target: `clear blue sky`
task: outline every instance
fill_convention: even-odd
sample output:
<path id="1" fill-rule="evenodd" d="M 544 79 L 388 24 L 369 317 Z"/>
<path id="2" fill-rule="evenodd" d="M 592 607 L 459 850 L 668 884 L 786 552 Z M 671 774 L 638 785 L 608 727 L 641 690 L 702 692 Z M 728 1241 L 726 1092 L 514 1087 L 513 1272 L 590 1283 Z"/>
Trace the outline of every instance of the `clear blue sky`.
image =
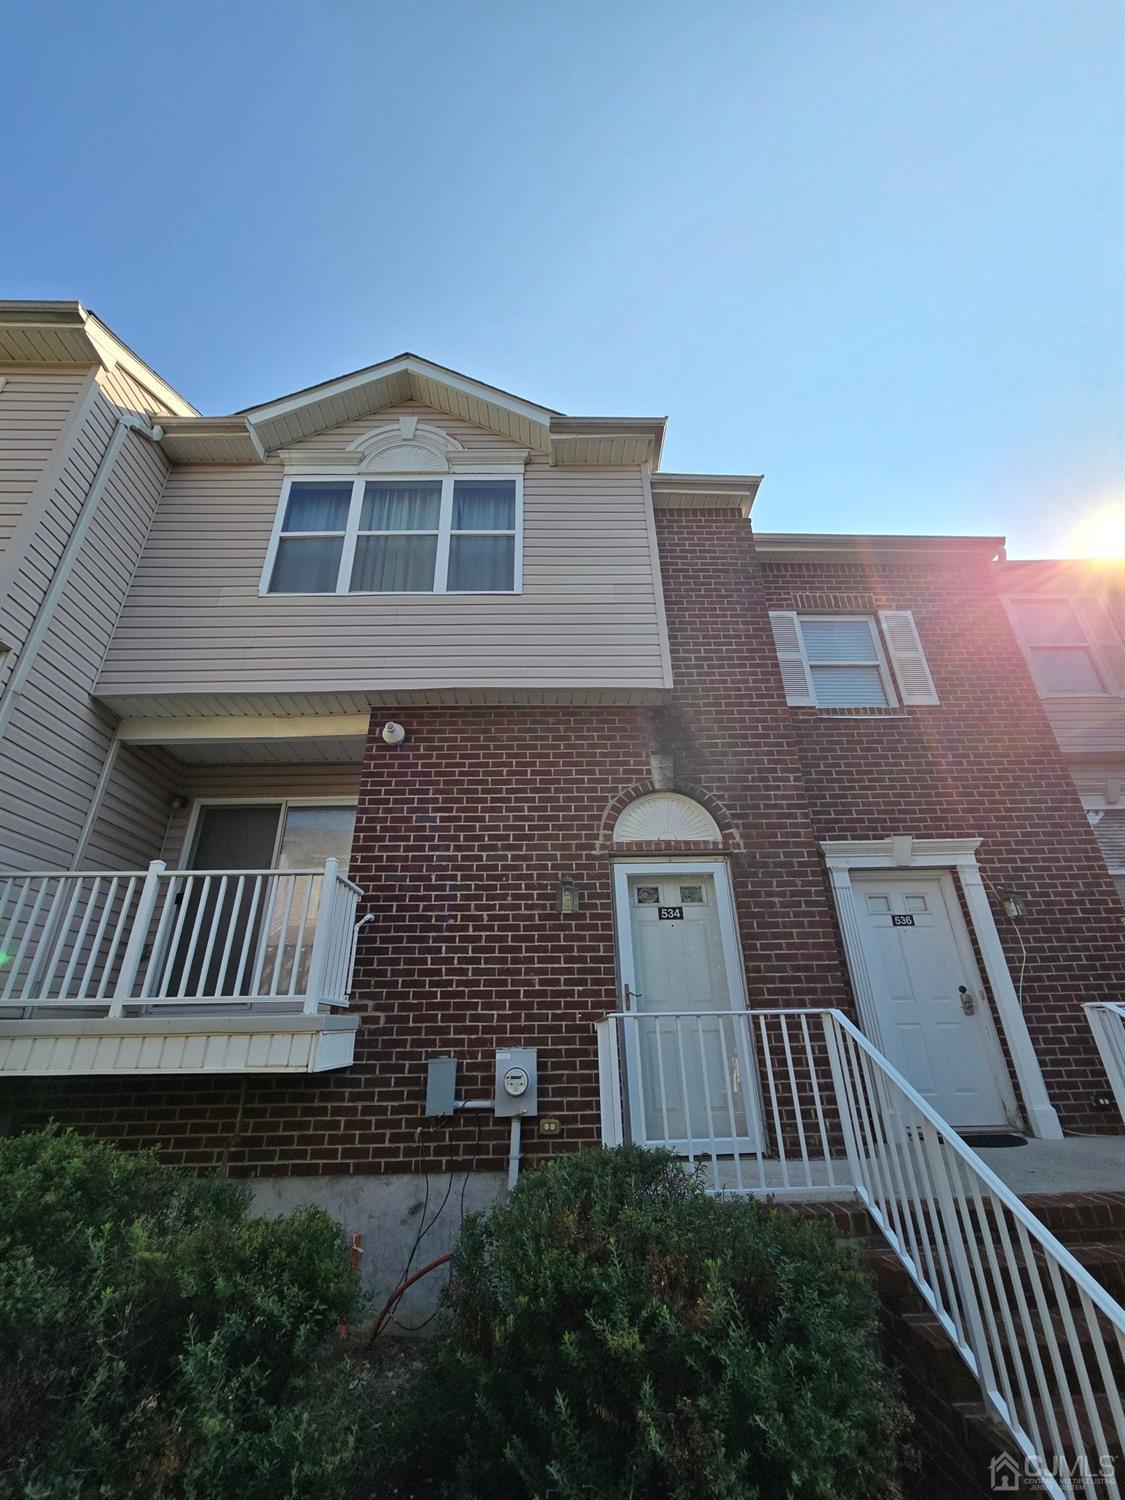
<path id="1" fill-rule="evenodd" d="M 3 3 L 0 9 L 4 104 L 0 291 L 10 297 L 81 298 L 204 412 L 242 407 L 408 349 L 572 414 L 669 414 L 666 469 L 766 473 L 755 520 L 773 530 L 1005 531 L 1013 556 L 1067 553 L 1073 523 L 1120 491 L 1125 460 L 1124 10 L 1112 0 L 633 3 L 225 0 L 221 3 Z"/>

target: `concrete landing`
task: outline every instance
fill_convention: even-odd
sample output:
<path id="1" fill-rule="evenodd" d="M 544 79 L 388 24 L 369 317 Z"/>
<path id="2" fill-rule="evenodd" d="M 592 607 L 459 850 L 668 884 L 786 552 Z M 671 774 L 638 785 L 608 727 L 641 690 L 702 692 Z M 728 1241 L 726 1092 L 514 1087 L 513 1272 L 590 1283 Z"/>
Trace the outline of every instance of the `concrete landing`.
<path id="1" fill-rule="evenodd" d="M 1041 1194 L 1069 1194 L 1087 1192 L 1125 1192 L 1125 1136 L 1103 1137 L 1069 1137 L 1062 1140 L 1029 1139 L 1024 1146 L 1005 1148 L 976 1148 L 978 1156 L 1018 1195 Z"/>

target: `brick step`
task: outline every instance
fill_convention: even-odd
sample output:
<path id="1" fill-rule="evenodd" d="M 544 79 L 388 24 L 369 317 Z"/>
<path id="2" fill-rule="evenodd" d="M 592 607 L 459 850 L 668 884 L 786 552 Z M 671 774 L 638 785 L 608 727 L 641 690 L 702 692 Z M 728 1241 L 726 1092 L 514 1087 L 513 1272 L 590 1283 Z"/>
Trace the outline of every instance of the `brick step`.
<path id="1" fill-rule="evenodd" d="M 1029 1195 L 1022 1200 L 1028 1208 L 1053 1235 L 1069 1246 L 1087 1242 L 1108 1243 L 1125 1241 L 1125 1193 L 1102 1192 L 1073 1194 Z M 1121 1170 L 1125 1176 L 1125 1159 Z"/>
<path id="2" fill-rule="evenodd" d="M 1108 1398 L 1098 1399 L 1096 1404 L 1105 1437 L 1105 1449 L 1094 1430 L 1093 1424 L 1082 1409 L 1077 1412 L 1081 1440 L 1093 1467 L 1092 1472 L 1098 1474 L 1098 1458 L 1104 1456 L 1119 1471 L 1124 1449 L 1116 1439 L 1114 1415 Z M 981 1401 L 954 1403 L 954 1407 L 970 1433 L 975 1429 L 983 1443 L 992 1448 L 1008 1446 L 1009 1452 L 1013 1442 L 1006 1429 Z M 1064 1458 L 1071 1464 L 1078 1454 L 1072 1441 L 1068 1436 L 1065 1423 L 1060 1419 L 1058 1423 Z M 1045 1408 L 1039 1403 L 1033 1403 L 1039 1430 L 1046 1437 L 1050 1430 Z"/>
<path id="3" fill-rule="evenodd" d="M 1083 1267 L 1119 1302 L 1125 1295 L 1125 1244 L 1114 1242 L 1107 1244 L 1080 1244 L 1067 1247 Z M 910 1277 L 894 1252 L 883 1244 L 862 1251 L 865 1260 L 877 1276 L 883 1296 L 898 1304 L 911 1298 L 915 1291 Z M 1034 1278 L 1025 1266 L 1016 1270 L 1002 1265 L 999 1280 L 1003 1295 L 1010 1296 L 1017 1274 L 1030 1307 L 1034 1308 Z M 1054 1301 L 1054 1288 L 1044 1261 L 1038 1260 L 1040 1280 L 1050 1307 Z M 1069 1305 L 1076 1308 L 1081 1305 L 1078 1290 L 1063 1276 L 1062 1281 Z M 986 1285 L 993 1286 L 995 1278 L 982 1252 L 981 1261 Z"/>
<path id="4" fill-rule="evenodd" d="M 927 1346 L 934 1361 L 953 1367 L 965 1367 L 951 1340 L 935 1316 L 928 1310 L 899 1315 L 917 1338 Z M 1055 1379 L 1046 1339 L 1038 1328 L 1030 1333 L 1012 1319 L 1016 1355 L 1007 1359 L 1009 1376 L 1014 1379 L 1017 1365 L 1029 1369 L 1029 1351 L 1033 1342 L 1038 1349 L 1042 1366 L 1049 1379 Z M 1111 1325 L 1099 1316 L 1097 1320 L 1110 1370 L 1121 1383 L 1125 1385 L 1125 1354 L 1114 1335 Z M 1075 1320 L 1074 1327 L 1085 1369 L 1096 1381 L 1100 1378 L 1094 1341 L 1085 1320 Z M 1066 1324 L 1061 1315 L 1055 1315 L 1050 1322 L 1063 1368 L 1069 1379 L 1075 1376 L 1075 1362 L 1071 1356 Z M 1011 1346 L 1002 1318 L 997 1317 L 997 1326 L 1001 1347 L 1008 1350 Z"/>
<path id="5" fill-rule="evenodd" d="M 1120 1302 L 1125 1302 L 1125 1240 L 1107 1243 L 1085 1242 L 1068 1246 L 1076 1258 L 1105 1289 Z"/>

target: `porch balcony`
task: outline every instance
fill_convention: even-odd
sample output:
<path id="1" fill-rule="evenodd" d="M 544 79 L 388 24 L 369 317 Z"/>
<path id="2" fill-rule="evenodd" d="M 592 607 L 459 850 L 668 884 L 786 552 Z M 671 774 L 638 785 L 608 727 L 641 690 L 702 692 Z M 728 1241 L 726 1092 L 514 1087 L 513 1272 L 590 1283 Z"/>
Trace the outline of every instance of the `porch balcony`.
<path id="1" fill-rule="evenodd" d="M 329 859 L 319 869 L 176 870 L 154 860 L 147 870 L 32 872 L 0 876 L 0 1076 L 292 1073 L 321 1072 L 351 1063 L 358 1018 L 348 1013 L 361 889 L 340 874 L 339 860 Z"/>

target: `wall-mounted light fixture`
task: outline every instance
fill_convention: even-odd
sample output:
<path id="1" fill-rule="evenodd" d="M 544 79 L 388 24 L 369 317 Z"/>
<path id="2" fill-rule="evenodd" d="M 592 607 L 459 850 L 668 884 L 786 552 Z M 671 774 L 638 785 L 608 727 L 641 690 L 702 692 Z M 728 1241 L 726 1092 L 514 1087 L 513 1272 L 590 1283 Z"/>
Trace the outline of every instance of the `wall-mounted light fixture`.
<path id="1" fill-rule="evenodd" d="M 1025 916 L 1025 906 L 1022 897 L 1010 887 L 1000 887 L 997 893 L 1000 899 L 1005 914 L 1009 919 L 1017 920 Z"/>
<path id="2" fill-rule="evenodd" d="M 577 914 L 580 908 L 580 887 L 571 875 L 565 875 L 560 878 L 558 889 L 558 912 L 563 915 L 572 915 Z"/>

